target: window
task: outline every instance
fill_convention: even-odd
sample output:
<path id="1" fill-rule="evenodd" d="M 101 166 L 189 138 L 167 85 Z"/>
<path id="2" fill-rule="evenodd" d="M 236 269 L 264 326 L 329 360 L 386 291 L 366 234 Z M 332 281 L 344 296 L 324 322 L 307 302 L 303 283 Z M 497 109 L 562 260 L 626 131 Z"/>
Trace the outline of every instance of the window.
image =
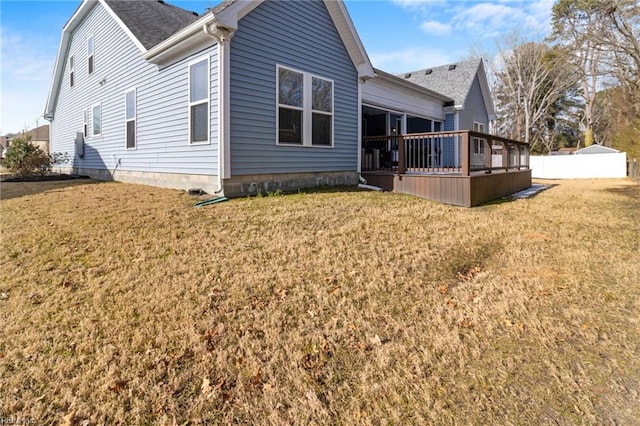
<path id="1" fill-rule="evenodd" d="M 89 111 L 90 110 L 86 109 L 84 110 L 83 111 L 83 134 L 86 139 L 88 136 L 88 119 Z"/>
<path id="2" fill-rule="evenodd" d="M 136 149 L 136 90 L 132 89 L 125 93 L 125 123 L 126 145 L 127 149 Z"/>
<path id="3" fill-rule="evenodd" d="M 277 120 L 278 128 L 277 133 L 278 139 L 276 143 L 286 145 L 317 146 L 331 147 L 333 143 L 333 82 L 307 73 L 296 71 L 278 66 L 277 71 Z"/>
<path id="4" fill-rule="evenodd" d="M 99 136 L 101 133 L 101 105 L 99 104 L 92 107 L 92 136 Z"/>
<path id="5" fill-rule="evenodd" d="M 197 61 L 189 65 L 189 98 L 190 144 L 201 143 L 209 143 L 209 63 L 208 58 Z"/>
<path id="6" fill-rule="evenodd" d="M 69 59 L 69 75 L 70 87 L 73 87 L 74 85 L 74 57 L 72 54 Z"/>
<path id="7" fill-rule="evenodd" d="M 330 81 L 312 77 L 312 145 L 328 146 L 332 146 L 333 92 L 333 83 Z"/>
<path id="8" fill-rule="evenodd" d="M 278 74 L 278 101 L 279 105 L 278 112 L 278 130 L 278 139 L 280 143 L 299 144 L 303 144 L 302 122 L 303 124 L 303 104 L 304 98 L 303 93 L 304 75 L 287 69 L 281 68 Z"/>
<path id="9" fill-rule="evenodd" d="M 473 144 L 473 154 L 484 154 L 486 139 L 474 137 L 472 138 Z M 485 127 L 484 123 L 474 122 L 473 123 L 473 131 L 481 133 L 485 133 Z"/>
<path id="10" fill-rule="evenodd" d="M 93 73 L 94 69 L 94 39 L 92 34 L 87 40 L 87 51 L 88 69 L 88 73 L 89 75 Z"/>

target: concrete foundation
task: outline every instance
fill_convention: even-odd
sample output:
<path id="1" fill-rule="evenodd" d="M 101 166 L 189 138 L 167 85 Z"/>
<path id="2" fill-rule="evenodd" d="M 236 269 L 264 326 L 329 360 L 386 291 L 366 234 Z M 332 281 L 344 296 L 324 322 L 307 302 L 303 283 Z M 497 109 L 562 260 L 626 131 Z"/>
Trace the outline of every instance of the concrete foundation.
<path id="1" fill-rule="evenodd" d="M 198 188 L 210 194 L 214 194 L 218 187 L 218 177 L 214 175 L 186 174 L 134 171 L 118 170 L 114 172 L 103 169 L 92 169 L 65 167 L 58 167 L 54 171 L 62 173 L 69 173 L 81 175 L 85 175 L 97 180 L 114 181 L 147 185 L 151 186 L 184 190 Z"/>
<path id="2" fill-rule="evenodd" d="M 235 176 L 229 179 L 224 179 L 224 195 L 228 197 L 235 197 L 251 195 L 255 195 L 259 193 L 268 193 L 276 191 L 291 192 L 299 189 L 326 186 L 355 186 L 358 182 L 358 176 L 357 172 L 340 171 L 342 172 L 319 172 L 297 173 L 269 174 Z"/>
<path id="3" fill-rule="evenodd" d="M 268 174 L 236 176 L 223 180 L 223 191 L 216 192 L 218 188 L 218 177 L 213 175 L 182 174 L 118 170 L 114 172 L 103 169 L 91 169 L 64 167 L 57 167 L 55 172 L 85 175 L 97 180 L 114 181 L 185 190 L 199 188 L 209 194 L 223 195 L 231 198 L 252 195 L 260 193 L 266 194 L 277 191 L 292 192 L 299 189 L 326 186 L 355 186 L 358 182 L 358 172 L 319 172 Z"/>

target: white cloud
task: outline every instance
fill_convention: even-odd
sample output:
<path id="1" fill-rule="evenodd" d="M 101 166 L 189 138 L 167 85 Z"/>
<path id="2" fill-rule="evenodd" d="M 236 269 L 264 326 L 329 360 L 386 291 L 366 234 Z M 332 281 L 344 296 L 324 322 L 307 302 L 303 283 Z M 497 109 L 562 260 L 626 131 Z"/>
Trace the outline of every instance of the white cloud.
<path id="1" fill-rule="evenodd" d="M 457 61 L 457 57 L 454 52 L 444 52 L 426 48 L 417 47 L 387 52 L 370 52 L 369 56 L 374 66 L 384 71 L 391 73 L 398 73 L 426 68 Z"/>
<path id="2" fill-rule="evenodd" d="M 446 24 L 436 21 L 426 21 L 421 24 L 420 28 L 425 32 L 429 34 L 436 35 L 446 35 L 451 32 L 452 28 L 450 24 Z"/>

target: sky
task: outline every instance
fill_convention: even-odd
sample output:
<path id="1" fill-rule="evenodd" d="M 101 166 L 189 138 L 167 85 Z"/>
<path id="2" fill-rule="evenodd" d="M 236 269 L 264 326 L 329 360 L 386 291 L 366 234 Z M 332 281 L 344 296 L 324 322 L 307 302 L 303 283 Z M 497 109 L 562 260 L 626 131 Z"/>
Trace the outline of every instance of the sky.
<path id="1" fill-rule="evenodd" d="M 533 39 L 543 37 L 548 33 L 553 0 L 344 0 L 359 35 L 374 66 L 390 73 L 400 73 L 457 62 L 475 54 L 490 59 L 496 53 L 496 42 L 506 35 L 516 30 Z M 80 0 L 0 0 L 0 134 L 14 133 L 48 123 L 42 118 L 63 26 L 81 2 Z M 166 2 L 200 13 L 220 2 L 215 0 L 166 0 Z"/>

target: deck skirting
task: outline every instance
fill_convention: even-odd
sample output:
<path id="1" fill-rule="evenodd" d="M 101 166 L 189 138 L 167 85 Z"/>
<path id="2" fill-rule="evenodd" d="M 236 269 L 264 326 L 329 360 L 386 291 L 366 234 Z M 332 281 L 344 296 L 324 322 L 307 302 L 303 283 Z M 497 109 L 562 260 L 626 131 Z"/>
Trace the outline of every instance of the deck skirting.
<path id="1" fill-rule="evenodd" d="M 487 174 L 483 173 L 466 176 L 459 174 L 405 174 L 377 172 L 363 172 L 362 176 L 372 185 L 378 186 L 385 190 L 412 195 L 448 204 L 467 207 L 473 207 L 514 193 L 527 188 L 531 187 L 531 169 L 508 171 Z"/>

